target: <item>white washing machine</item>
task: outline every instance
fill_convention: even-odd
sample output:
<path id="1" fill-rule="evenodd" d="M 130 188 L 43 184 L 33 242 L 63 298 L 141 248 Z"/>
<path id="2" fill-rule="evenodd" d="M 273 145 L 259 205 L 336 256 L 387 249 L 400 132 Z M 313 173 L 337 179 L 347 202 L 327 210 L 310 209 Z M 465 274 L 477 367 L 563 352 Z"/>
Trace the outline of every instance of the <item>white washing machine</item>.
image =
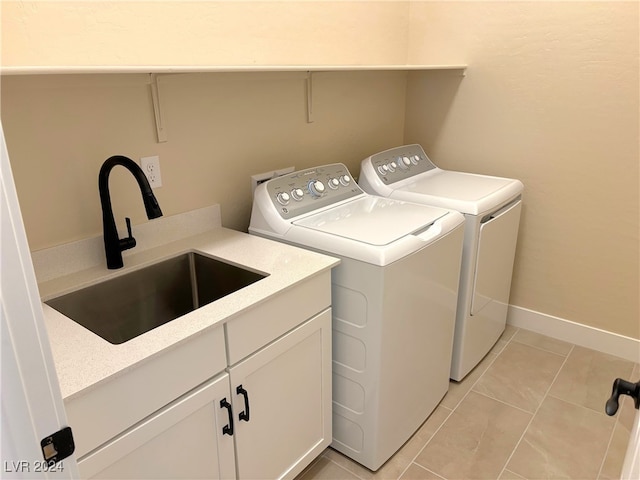
<path id="1" fill-rule="evenodd" d="M 362 191 L 343 164 L 331 164 L 288 174 L 259 185 L 255 192 L 249 232 L 341 258 L 341 264 L 332 270 L 333 358 L 333 447 L 368 468 L 375 471 L 396 452 L 427 418 L 447 392 L 464 228 L 464 217 L 456 211 L 420 205 L 368 195 Z"/>
<path id="2" fill-rule="evenodd" d="M 368 193 L 396 199 L 457 210 L 465 215 L 465 233 L 451 372 L 451 378 L 458 381 L 463 379 L 491 349 L 505 328 L 521 208 L 521 195 L 524 187 L 520 180 L 443 170 L 437 167 L 431 162 L 420 145 L 408 145 L 398 147 L 373 155 L 362 161 L 359 185 Z"/>

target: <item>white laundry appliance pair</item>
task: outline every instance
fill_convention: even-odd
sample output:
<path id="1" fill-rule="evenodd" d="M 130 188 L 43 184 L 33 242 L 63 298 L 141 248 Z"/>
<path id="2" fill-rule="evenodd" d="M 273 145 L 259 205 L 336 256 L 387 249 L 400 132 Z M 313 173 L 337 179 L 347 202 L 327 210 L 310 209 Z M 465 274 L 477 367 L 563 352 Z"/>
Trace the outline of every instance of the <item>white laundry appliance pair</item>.
<path id="1" fill-rule="evenodd" d="M 333 447 L 371 470 L 376 470 L 401 447 L 427 418 L 448 390 L 464 231 L 464 216 L 454 210 L 416 204 L 367 194 L 357 185 L 343 164 L 330 164 L 291 173 L 268 181 L 258 186 L 255 192 L 249 232 L 337 257 L 342 261 L 332 272 L 333 423 Z"/>
<path id="2" fill-rule="evenodd" d="M 505 328 L 518 230 L 522 204 L 523 185 L 519 180 L 490 176 L 443 170 L 432 163 L 420 145 L 415 144 L 393 148 L 373 155 L 362 161 L 359 184 L 366 192 L 384 197 L 455 210 L 464 214 L 465 220 L 464 242 L 451 372 L 451 379 L 462 380 L 492 348 Z"/>

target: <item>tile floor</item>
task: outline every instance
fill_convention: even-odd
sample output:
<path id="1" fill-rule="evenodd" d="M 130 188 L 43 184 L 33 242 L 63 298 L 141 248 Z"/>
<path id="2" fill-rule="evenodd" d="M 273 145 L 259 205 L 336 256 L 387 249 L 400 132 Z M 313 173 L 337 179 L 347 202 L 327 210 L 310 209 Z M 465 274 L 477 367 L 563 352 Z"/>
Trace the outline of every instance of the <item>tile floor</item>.
<path id="1" fill-rule="evenodd" d="M 500 479 L 505 480 L 528 479 L 614 479 L 619 477 L 635 412 L 631 399 L 625 396 L 616 417 L 608 417 L 603 410 L 616 376 L 637 382 L 640 375 L 640 366 L 634 363 L 527 331 L 508 326 L 500 340 L 483 361 L 461 383 L 451 382 L 449 391 L 434 412 L 407 443 L 375 474 L 329 447 L 296 480 L 420 479 Z"/>

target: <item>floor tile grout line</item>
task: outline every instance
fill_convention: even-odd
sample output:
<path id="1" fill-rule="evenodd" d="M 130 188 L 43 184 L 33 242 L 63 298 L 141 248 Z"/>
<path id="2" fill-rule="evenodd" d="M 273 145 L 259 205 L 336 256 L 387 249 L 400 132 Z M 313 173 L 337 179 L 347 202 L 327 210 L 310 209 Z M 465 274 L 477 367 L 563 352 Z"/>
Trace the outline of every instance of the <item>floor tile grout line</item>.
<path id="1" fill-rule="evenodd" d="M 411 462 L 409 465 L 402 473 L 398 478 L 398 480 L 401 478 L 411 465 L 415 465 L 420 468 L 426 471 L 440 479 L 445 480 L 447 480 L 442 476 L 423 466 L 417 463 Z"/>
<path id="2" fill-rule="evenodd" d="M 614 435 L 618 427 L 625 428 L 624 426 L 621 426 L 620 413 L 620 409 L 617 414 L 615 421 L 609 440 L 605 454 L 602 460 L 600 468 L 598 474 L 598 478 L 600 478 L 603 469 L 613 442 Z"/>
<path id="3" fill-rule="evenodd" d="M 543 352 L 548 353 L 565 358 L 568 357 L 569 353 L 574 349 L 572 348 L 576 345 L 570 344 L 568 344 L 572 346 L 571 347 L 568 354 L 564 354 L 552 351 L 548 349 L 546 349 L 536 345 L 534 345 L 520 341 L 514 340 L 514 343 L 518 343 L 517 344 L 526 346 Z M 564 342 L 567 343 L 569 342 Z"/>
<path id="4" fill-rule="evenodd" d="M 445 478 L 435 472 L 433 472 L 429 469 L 421 464 L 416 462 L 417 458 L 431 441 L 446 422 L 449 418 L 454 412 L 456 408 L 453 408 L 429 438 L 418 452 L 411 460 L 408 464 L 402 471 L 398 477 L 398 479 L 401 478 L 413 463 L 430 472 L 433 473 L 444 479 Z"/>
<path id="5" fill-rule="evenodd" d="M 314 459 L 301 473 L 300 476 L 305 476 L 309 470 L 310 471 L 313 467 L 313 466 L 317 464 L 323 456 L 324 455 L 320 455 Z"/>
<path id="6" fill-rule="evenodd" d="M 333 459 L 326 457 L 325 457 L 327 460 L 346 472 L 352 475 L 360 480 L 366 480 L 354 472 L 350 470 L 349 470 L 333 460 Z M 350 460 L 355 462 L 355 461 L 350 459 Z"/>
<path id="7" fill-rule="evenodd" d="M 505 345 L 490 363 L 484 371 L 470 387 L 463 397 L 455 405 L 445 419 L 441 423 L 431 436 L 426 442 L 401 473 L 398 478 L 402 477 L 411 464 L 415 463 L 421 467 L 431 471 L 419 463 L 415 461 L 417 458 L 432 440 L 446 422 L 469 394 L 484 375 L 494 363 L 507 346 L 513 339 L 520 329 L 518 328 L 508 340 L 505 340 Z M 439 476 L 441 475 L 435 473 Z M 491 352 L 487 352 L 487 354 Z"/>
<path id="8" fill-rule="evenodd" d="M 501 473 L 501 475 L 505 473 L 506 472 L 508 472 L 512 474 L 512 476 L 518 476 L 516 477 L 524 479 L 526 480 L 525 477 L 523 477 L 520 475 L 506 468 L 505 467 Z M 500 478 L 499 476 L 498 478 Z"/>
<path id="9" fill-rule="evenodd" d="M 618 424 L 618 420 L 616 417 L 616 421 L 612 430 L 610 436 L 605 453 L 600 465 L 597 478 L 600 478 L 604 464 L 605 463 L 612 443 L 616 428 Z"/>
<path id="10" fill-rule="evenodd" d="M 587 411 L 593 413 L 597 414 L 603 417 L 608 417 L 608 415 L 607 414 L 600 411 L 578 403 L 576 403 L 568 399 L 559 397 L 553 394 L 549 394 L 545 396 L 547 396 L 568 404 L 579 408 Z"/>
<path id="11" fill-rule="evenodd" d="M 505 346 L 497 353 L 495 353 L 495 358 L 492 360 L 490 362 L 482 373 L 470 387 L 467 391 L 451 410 L 455 411 L 458 407 L 466 398 L 476 385 L 482 378 L 491 367 L 497 360 L 501 353 L 505 350 L 507 346 L 511 341 L 514 335 L 509 340 L 505 342 Z M 483 359 L 492 352 L 490 350 Z"/>
<path id="12" fill-rule="evenodd" d="M 506 401 L 493 397 L 489 394 L 477 391 L 474 391 L 475 394 L 482 396 L 486 398 L 497 402 L 526 414 L 530 415 L 534 415 L 536 413 L 524 409 L 521 407 L 512 404 Z M 543 399 L 545 398 L 544 396 Z"/>
<path id="13" fill-rule="evenodd" d="M 534 420 L 537 414 L 547 397 L 550 391 L 565 365 L 574 349 L 575 345 L 572 345 L 571 349 L 565 358 L 542 398 L 536 410 L 531 417 L 529 422 L 512 450 L 503 467 L 498 478 L 503 475 L 506 469 L 525 436 Z M 520 475 L 519 473 L 512 470 L 509 470 L 516 474 Z"/>

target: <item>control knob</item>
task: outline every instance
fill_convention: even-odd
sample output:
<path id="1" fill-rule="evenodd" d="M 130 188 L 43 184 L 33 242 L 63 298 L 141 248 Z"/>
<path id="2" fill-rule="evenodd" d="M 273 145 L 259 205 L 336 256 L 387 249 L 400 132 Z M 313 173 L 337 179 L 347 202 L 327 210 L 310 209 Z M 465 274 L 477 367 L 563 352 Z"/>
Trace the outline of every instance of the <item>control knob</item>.
<path id="1" fill-rule="evenodd" d="M 378 170 L 381 175 L 386 175 L 389 171 L 388 166 L 385 164 L 381 164 L 383 165 L 378 166 Z"/>
<path id="2" fill-rule="evenodd" d="M 404 170 L 408 169 L 411 164 L 411 160 L 407 157 L 403 156 L 398 158 L 396 162 L 399 168 L 403 169 Z"/>
<path id="3" fill-rule="evenodd" d="M 311 180 L 308 184 L 308 188 L 311 195 L 316 198 L 321 196 L 323 195 L 325 191 L 325 187 L 323 183 L 321 181 L 317 180 Z"/>
<path id="4" fill-rule="evenodd" d="M 300 188 L 296 188 L 291 191 L 291 196 L 295 199 L 293 200 L 299 201 L 303 199 L 304 195 L 304 191 Z"/>
<path id="5" fill-rule="evenodd" d="M 331 178 L 328 182 L 328 184 L 330 188 L 335 190 L 336 189 L 340 186 L 340 181 L 336 178 Z"/>
<path id="6" fill-rule="evenodd" d="M 351 182 L 351 178 L 349 175 L 343 174 L 345 175 L 341 175 L 339 179 L 340 183 L 344 186 L 348 186 Z"/>
<path id="7" fill-rule="evenodd" d="M 290 195 L 285 192 L 281 192 L 277 194 L 276 198 L 278 202 L 279 203 L 284 206 L 288 204 L 290 200 Z"/>

